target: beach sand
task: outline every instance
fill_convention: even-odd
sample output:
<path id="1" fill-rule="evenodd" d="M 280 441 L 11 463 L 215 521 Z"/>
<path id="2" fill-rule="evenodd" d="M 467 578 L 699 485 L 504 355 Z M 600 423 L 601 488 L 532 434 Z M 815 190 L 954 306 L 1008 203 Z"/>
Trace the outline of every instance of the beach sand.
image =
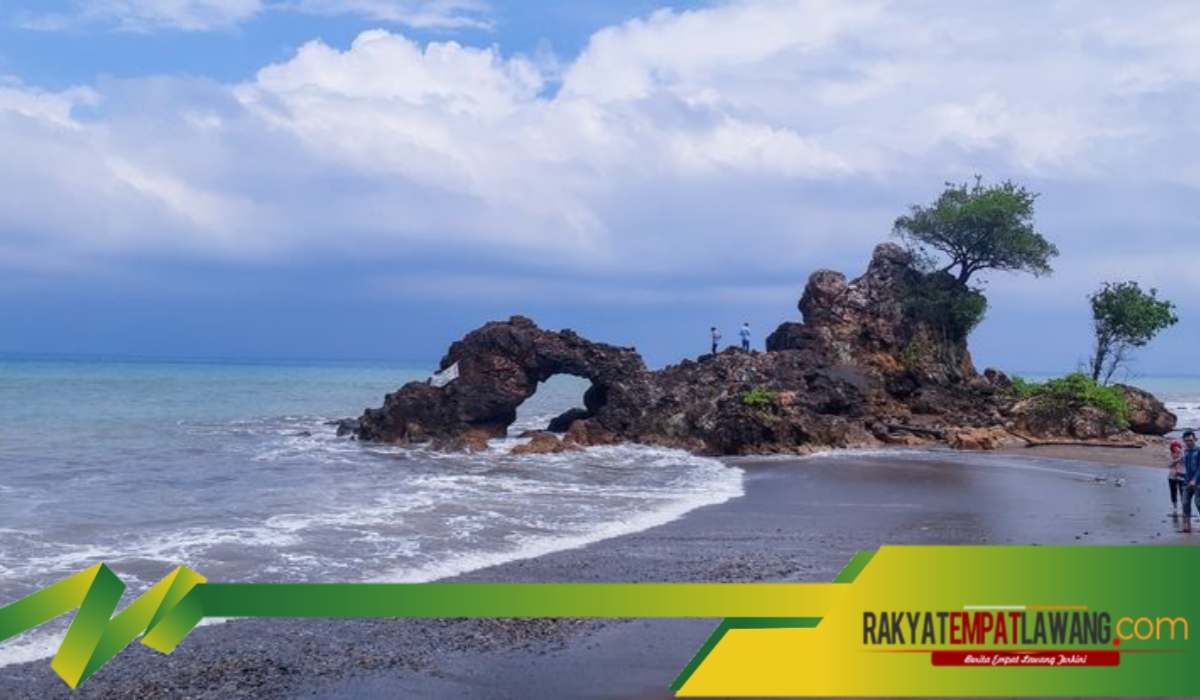
<path id="1" fill-rule="evenodd" d="M 1180 535 L 1168 514 L 1165 473 L 1157 450 L 1040 447 L 980 455 L 896 453 L 870 457 L 849 454 L 805 459 L 739 460 L 733 463 L 746 471 L 746 496 L 700 509 L 661 527 L 576 549 L 486 569 L 455 579 L 474 581 L 615 582 L 831 581 L 856 552 L 893 544 L 1200 544 L 1200 535 Z M 52 673 L 47 660 L 0 669 L 0 698 L 369 698 L 667 698 L 669 685 L 720 622 L 716 619 L 526 620 L 242 620 L 196 629 L 169 658 L 136 644 L 126 649 L 73 693 Z"/>

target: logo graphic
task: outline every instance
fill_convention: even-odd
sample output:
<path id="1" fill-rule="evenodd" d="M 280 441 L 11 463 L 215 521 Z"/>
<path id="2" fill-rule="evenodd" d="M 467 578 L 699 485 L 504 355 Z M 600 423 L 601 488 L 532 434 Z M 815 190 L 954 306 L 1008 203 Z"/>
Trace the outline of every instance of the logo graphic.
<path id="1" fill-rule="evenodd" d="M 1107 612 L 1089 611 L 1087 605 L 966 605 L 962 611 L 863 612 L 863 643 L 867 645 L 890 645 L 948 646 L 953 649 L 967 645 L 991 645 L 991 650 L 965 651 L 930 649 L 932 663 L 936 666 L 965 665 L 1117 666 L 1120 662 L 1120 652 L 1104 649 L 1106 645 L 1120 646 L 1122 639 L 1163 640 L 1165 627 L 1170 640 L 1175 640 L 1177 631 L 1186 642 L 1189 633 L 1187 620 L 1182 617 L 1136 618 L 1122 617 L 1113 625 L 1114 616 Z M 1065 647 L 1060 650 L 1032 651 L 1048 647 Z M 1145 634 L 1140 634 L 1144 622 Z"/>
<path id="2" fill-rule="evenodd" d="M 79 609 L 51 665 L 58 675 L 72 688 L 76 687 L 144 632 L 142 643 L 164 653 L 170 653 L 203 616 L 191 592 L 206 579 L 185 567 L 178 568 L 114 617 L 113 612 L 127 586 L 105 565 L 99 564 L 0 609 L 0 642 L 75 609 Z"/>

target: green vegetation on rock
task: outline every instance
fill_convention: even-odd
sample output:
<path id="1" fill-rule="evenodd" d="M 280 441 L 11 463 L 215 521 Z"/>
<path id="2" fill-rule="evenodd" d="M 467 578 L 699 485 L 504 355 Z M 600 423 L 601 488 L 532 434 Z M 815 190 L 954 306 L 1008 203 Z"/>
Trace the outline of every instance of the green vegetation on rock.
<path id="1" fill-rule="evenodd" d="M 1048 380 L 1042 383 L 1030 382 L 1019 377 L 1012 378 L 1012 389 L 1015 395 L 1021 398 L 1033 398 L 1038 402 L 1039 408 L 1047 410 L 1058 410 L 1087 405 L 1100 409 L 1112 416 L 1119 428 L 1126 429 L 1129 425 L 1129 408 L 1122 390 L 1118 387 L 1102 385 L 1086 375 L 1079 373 L 1072 373 L 1060 378 Z"/>
<path id="2" fill-rule="evenodd" d="M 742 396 L 742 403 L 750 408 L 763 409 L 768 408 L 774 404 L 776 397 L 774 393 L 763 389 L 755 389 L 745 392 Z"/>
<path id="3" fill-rule="evenodd" d="M 905 303 L 905 311 L 913 320 L 938 328 L 949 338 L 965 339 L 983 319 L 987 309 L 987 300 L 979 287 L 970 285 L 971 276 L 986 270 L 1026 272 L 1039 276 L 1051 273 L 1050 259 L 1058 255 L 1058 249 L 1033 228 L 1033 205 L 1037 195 L 1010 181 L 985 187 L 978 175 L 973 185 L 946 183 L 944 191 L 931 206 L 911 206 L 909 215 L 896 218 L 893 234 L 904 240 L 922 272 Z"/>
<path id="4" fill-rule="evenodd" d="M 984 318 L 987 307 L 987 300 L 979 290 L 945 283 L 947 278 L 940 281 L 933 275 L 928 275 L 918 284 L 914 286 L 905 301 L 905 310 L 909 318 L 943 330 L 952 338 L 966 338 Z"/>

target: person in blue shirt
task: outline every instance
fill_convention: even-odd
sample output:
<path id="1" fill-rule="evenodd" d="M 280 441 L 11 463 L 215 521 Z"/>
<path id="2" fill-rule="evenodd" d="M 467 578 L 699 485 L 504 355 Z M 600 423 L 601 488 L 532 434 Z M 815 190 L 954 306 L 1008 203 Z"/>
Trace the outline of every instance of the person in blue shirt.
<path id="1" fill-rule="evenodd" d="M 748 322 L 742 324 L 739 334 L 741 339 L 741 346 L 744 351 L 750 351 L 750 337 L 751 333 Z"/>
<path id="2" fill-rule="evenodd" d="M 1200 449 L 1196 444 L 1196 437 L 1194 431 L 1188 430 L 1183 433 L 1183 442 L 1185 446 L 1183 457 L 1184 462 L 1186 489 L 1184 494 L 1183 505 L 1182 532 L 1191 532 L 1191 508 L 1197 492 L 1197 484 L 1200 479 Z"/>
<path id="3" fill-rule="evenodd" d="M 716 356 L 718 349 L 718 344 L 722 336 L 715 326 L 711 328 L 711 343 L 712 355 Z"/>

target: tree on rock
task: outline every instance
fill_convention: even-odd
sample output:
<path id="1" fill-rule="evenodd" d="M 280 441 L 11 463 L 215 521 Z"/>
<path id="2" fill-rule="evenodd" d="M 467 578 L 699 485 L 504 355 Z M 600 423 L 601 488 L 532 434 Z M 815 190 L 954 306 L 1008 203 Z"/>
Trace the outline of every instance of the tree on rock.
<path id="1" fill-rule="evenodd" d="M 930 207 L 912 206 L 909 214 L 895 220 L 894 231 L 918 257 L 926 261 L 932 269 L 938 269 L 937 257 L 930 249 L 946 256 L 950 260 L 939 271 L 952 274 L 958 286 L 966 287 L 972 275 L 985 270 L 1021 271 L 1040 276 L 1053 272 L 1048 260 L 1058 255 L 1058 249 L 1033 228 L 1033 206 L 1037 195 L 1010 181 L 985 187 L 978 175 L 973 185 L 946 183 L 946 189 Z"/>
<path id="2" fill-rule="evenodd" d="M 1033 206 L 1037 195 L 1010 181 L 985 187 L 978 175 L 973 185 L 946 183 L 946 188 L 934 203 L 927 207 L 912 205 L 909 214 L 896 219 L 893 233 L 903 240 L 924 272 L 923 283 L 915 286 L 906 303 L 909 317 L 941 330 L 945 337 L 963 339 L 982 321 L 987 309 L 987 300 L 979 287 L 969 285 L 972 276 L 985 270 L 1022 271 L 1039 276 L 1053 272 L 1048 261 L 1058 255 L 1058 249 L 1033 228 Z"/>
<path id="3" fill-rule="evenodd" d="M 1144 346 L 1160 332 L 1178 322 L 1172 301 L 1157 299 L 1157 289 L 1151 288 L 1148 293 L 1142 291 L 1137 282 L 1128 281 L 1119 283 L 1105 282 L 1100 289 L 1088 297 L 1092 307 L 1095 335 L 1095 347 L 1091 362 L 1091 379 L 1107 384 L 1118 367 L 1128 362 L 1133 349 Z"/>

